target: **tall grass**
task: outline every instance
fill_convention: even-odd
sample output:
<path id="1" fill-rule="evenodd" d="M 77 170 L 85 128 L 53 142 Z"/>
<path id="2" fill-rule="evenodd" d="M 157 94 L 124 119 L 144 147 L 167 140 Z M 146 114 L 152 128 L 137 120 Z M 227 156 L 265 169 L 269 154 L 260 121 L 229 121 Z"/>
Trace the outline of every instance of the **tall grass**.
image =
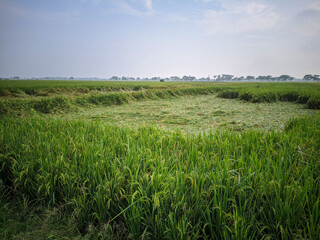
<path id="1" fill-rule="evenodd" d="M 135 101 L 139 101 L 151 99 L 164 99 L 181 96 L 190 95 L 202 95 L 211 94 L 222 90 L 218 87 L 187 87 L 189 88 L 173 89 L 163 89 L 165 90 L 158 89 L 154 90 L 154 89 L 144 91 L 122 92 L 113 92 L 105 94 L 91 94 L 87 96 L 72 98 L 61 96 L 49 97 L 38 99 L 8 99 L 0 101 L 0 116 L 9 115 L 17 115 L 29 112 L 33 110 L 42 113 L 50 113 L 60 111 L 65 111 L 79 106 L 84 106 L 89 104 L 96 105 L 120 105 Z"/>
<path id="2" fill-rule="evenodd" d="M 125 128 L 114 127 L 97 122 L 70 121 L 64 120 L 45 120 L 37 118 L 15 120 L 11 118 L 3 118 L 0 122 L 0 176 L 6 187 L 13 189 L 14 193 L 12 197 L 36 202 L 43 207 L 62 205 L 73 218 L 78 229 L 85 233 L 89 226 L 106 226 L 104 231 L 116 235 L 121 230 L 128 239 L 309 239 L 319 239 L 320 217 L 320 116 L 310 118 L 303 118 L 291 121 L 283 132 L 273 131 L 267 133 L 258 131 L 239 132 L 220 131 L 213 133 L 198 135 L 185 135 L 179 132 L 167 132 L 154 128 L 141 128 L 136 131 Z"/>
<path id="3" fill-rule="evenodd" d="M 202 86 L 223 86 L 223 83 L 208 83 L 186 82 L 161 82 L 135 81 L 75 81 L 67 80 L 69 81 L 43 80 L 0 80 L 0 97 L 16 97 L 29 95 L 30 96 L 48 96 L 54 94 L 60 94 L 64 93 L 69 94 L 79 93 L 102 92 L 109 92 L 132 91 L 139 91 L 145 89 L 168 89 L 184 88 Z"/>
<path id="4" fill-rule="evenodd" d="M 219 93 L 218 96 L 224 98 L 238 98 L 245 101 L 258 102 L 292 101 L 306 105 L 308 109 L 320 109 L 320 84 L 314 83 L 240 83 L 242 84 L 228 83 L 177 83 L 173 82 L 169 83 L 131 82 L 108 82 L 54 81 L 0 81 L 0 94 L 3 100 L 0 100 L 0 115 L 22 115 L 34 110 L 41 113 L 49 113 L 57 111 L 63 111 L 75 108 L 79 105 L 83 106 L 89 104 L 98 105 L 119 105 L 134 101 L 139 101 L 151 99 L 163 99 L 181 96 L 214 94 Z M 40 98 L 20 97 L 24 94 L 35 96 L 41 96 Z"/>
<path id="5" fill-rule="evenodd" d="M 63 97 L 55 97 L 51 98 L 43 98 L 39 100 L 8 100 L 0 101 L 0 116 L 11 115 L 20 115 L 33 113 L 31 112 L 34 111 L 41 113 L 53 113 L 59 111 L 65 111 L 74 107 L 72 103 L 69 98 Z"/>
<path id="6" fill-rule="evenodd" d="M 293 84 L 283 83 L 264 83 L 260 84 L 254 83 L 249 83 L 251 84 L 234 85 L 221 91 L 218 95 L 220 97 L 229 99 L 234 98 L 238 98 L 241 100 L 253 102 L 266 102 L 287 101 L 298 102 L 296 103 L 306 104 L 307 108 L 312 109 L 320 109 L 320 101 L 319 84 L 307 84 L 297 83 Z"/>

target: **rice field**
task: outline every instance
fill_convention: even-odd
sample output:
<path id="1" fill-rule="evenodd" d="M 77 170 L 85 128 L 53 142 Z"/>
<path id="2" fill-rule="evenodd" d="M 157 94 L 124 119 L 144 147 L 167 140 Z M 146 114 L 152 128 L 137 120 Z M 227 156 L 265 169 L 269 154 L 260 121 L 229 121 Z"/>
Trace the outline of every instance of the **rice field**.
<path id="1" fill-rule="evenodd" d="M 134 103 L 134 108 L 129 104 L 124 104 L 116 107 L 112 106 L 106 106 L 84 107 L 80 108 L 76 111 L 58 114 L 59 118 L 76 119 L 98 119 L 105 123 L 116 126 L 135 128 L 152 126 L 167 130 L 177 130 L 190 133 L 208 132 L 227 128 L 237 131 L 254 129 L 259 130 L 282 130 L 288 121 L 299 116 L 315 116 L 319 110 L 308 109 L 303 105 L 290 102 L 262 103 L 255 103 L 239 101 L 238 99 L 228 99 L 220 98 L 213 94 L 212 95 L 182 96 L 178 98 L 174 98 L 146 101 L 141 101 Z"/>
<path id="2" fill-rule="evenodd" d="M 0 135 L 0 238 L 5 239 L 320 239 L 320 117 L 318 109 L 308 109 L 307 103 L 298 102 L 299 95 L 317 99 L 320 85 L 298 84 L 276 84 L 260 85 L 259 91 L 254 92 L 256 84 L 217 84 L 187 84 L 182 86 L 164 83 L 161 88 L 146 82 L 149 88 L 137 89 L 122 89 L 109 92 L 96 90 L 84 95 L 73 94 L 82 82 L 77 85 L 69 96 L 61 96 L 57 93 L 40 99 L 20 96 L 9 96 L 1 98 Z M 241 94 L 250 92 L 255 96 L 269 94 L 273 88 L 277 89 L 275 101 L 256 101 L 240 98 Z M 237 98 L 220 98 L 227 92 L 238 92 Z M 282 97 L 293 91 L 297 93 L 296 101 Z"/>

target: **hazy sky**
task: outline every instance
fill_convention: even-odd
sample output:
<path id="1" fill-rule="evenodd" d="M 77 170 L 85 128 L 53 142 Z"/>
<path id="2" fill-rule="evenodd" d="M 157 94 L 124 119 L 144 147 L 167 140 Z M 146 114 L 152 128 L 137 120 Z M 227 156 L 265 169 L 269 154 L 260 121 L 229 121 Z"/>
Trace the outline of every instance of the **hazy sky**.
<path id="1" fill-rule="evenodd" d="M 198 77 L 225 73 L 238 75 L 274 75 L 289 74 L 300 78 L 306 73 L 320 74 L 320 0 L 164 0 L 0 0 L 0 77 L 18 76 L 25 77 L 61 76 L 88 77 L 110 77 L 114 75 L 120 76 L 145 77 L 159 76 L 161 77 L 191 75 Z"/>

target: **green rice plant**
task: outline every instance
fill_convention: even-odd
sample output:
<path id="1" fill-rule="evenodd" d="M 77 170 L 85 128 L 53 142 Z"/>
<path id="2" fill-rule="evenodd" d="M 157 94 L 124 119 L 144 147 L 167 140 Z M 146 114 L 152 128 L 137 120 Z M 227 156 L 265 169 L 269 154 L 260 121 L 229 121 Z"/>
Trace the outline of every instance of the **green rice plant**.
<path id="1" fill-rule="evenodd" d="M 297 92 L 287 92 L 285 93 L 280 93 L 278 97 L 278 100 L 281 101 L 297 101 L 299 97 L 299 93 Z"/>
<path id="2" fill-rule="evenodd" d="M 225 84 L 209 83 L 183 82 L 167 82 L 163 83 L 143 81 L 139 82 L 135 81 L 134 82 L 126 81 L 62 81 L 36 80 L 0 80 L 0 96 L 11 97 L 17 97 L 21 96 L 26 97 L 38 97 L 59 94 L 76 95 L 80 94 L 97 93 L 117 92 L 140 91 L 151 89 L 157 90 L 197 87 L 202 86 L 223 85 Z"/>
<path id="3" fill-rule="evenodd" d="M 34 110 L 43 113 L 73 109 L 73 105 L 118 105 L 142 100 L 213 94 L 227 90 L 227 96 L 234 94 L 241 100 L 267 102 L 278 101 L 294 101 L 307 102 L 309 107 L 317 106 L 317 85 L 287 84 L 238 84 L 223 86 L 186 84 L 186 86 L 166 83 L 160 86 L 150 84 L 142 85 L 130 83 L 116 85 L 79 83 L 74 91 L 71 85 L 44 87 L 40 90 L 50 94 L 72 91 L 93 93 L 85 96 L 24 99 L 8 99 L 14 95 L 21 95 L 22 88 L 15 87 L 8 97 L 0 101 L 0 189 L 9 197 L 0 198 L 0 237 L 15 238 L 7 222 L 13 221 L 10 216 L 14 212 L 23 220 L 34 202 L 43 210 L 63 206 L 63 219 L 70 219 L 69 226 L 73 226 L 84 236 L 111 234 L 131 239 L 307 239 L 319 239 L 320 217 L 320 179 L 319 163 L 320 145 L 320 117 L 316 116 L 291 120 L 282 131 L 243 131 L 235 132 L 227 130 L 192 135 L 174 131 L 165 131 L 151 127 L 144 127 L 136 130 L 106 125 L 99 121 L 67 120 L 35 117 L 18 119 L 5 117 Z M 11 201 L 26 209 L 24 214 L 14 210 L 13 205 L 7 205 Z M 93 94 L 97 90 L 106 92 L 118 90 L 123 92 Z M 32 87 L 24 86 L 25 92 Z M 21 226 L 15 233 L 23 231 Z"/>
<path id="4" fill-rule="evenodd" d="M 29 111 L 30 113 L 31 108 L 30 103 L 26 101 L 22 100 L 14 100 L 16 101 L 8 100 L 4 100 L 0 101 L 0 116 L 13 115 L 18 115 L 22 113 L 20 112 Z"/>
<path id="5" fill-rule="evenodd" d="M 239 94 L 238 92 L 231 90 L 225 90 L 227 91 L 223 91 L 218 94 L 218 97 L 230 99 L 238 98 Z"/>
<path id="6" fill-rule="evenodd" d="M 299 95 L 298 100 L 297 98 L 297 103 L 304 104 L 306 104 L 308 101 L 310 97 L 309 95 Z"/>
<path id="7" fill-rule="evenodd" d="M 257 84 L 241 83 L 243 84 L 194 83 L 186 84 L 186 87 L 180 83 L 169 83 L 158 85 L 154 83 L 145 83 L 145 86 L 135 83 L 121 83 L 113 82 L 99 83 L 74 82 L 74 86 L 68 84 L 64 82 L 65 86 L 50 81 L 40 82 L 33 87 L 29 86 L 30 81 L 22 82 L 29 87 L 20 87 L 16 86 L 12 89 L 4 86 L 0 86 L 0 90 L 9 92 L 19 97 L 24 90 L 33 96 L 39 97 L 33 98 L 28 97 L 12 99 L 13 95 L 6 96 L 1 102 L 0 107 L 0 115 L 28 115 L 32 108 L 41 113 L 49 113 L 57 111 L 50 108 L 54 105 L 58 105 L 59 111 L 69 110 L 72 106 L 74 109 L 77 105 L 84 106 L 88 104 L 119 105 L 134 101 L 167 99 L 174 97 L 193 95 L 205 95 L 218 93 L 218 97 L 229 98 L 238 98 L 242 100 L 254 102 L 274 102 L 278 100 L 283 101 L 296 101 L 299 103 L 307 103 L 310 97 L 314 99 L 319 99 L 320 97 L 317 91 L 318 84 L 285 84 L 281 83 Z M 65 104 L 59 103 L 53 98 L 64 99 Z M 50 87 L 44 89 L 44 82 Z M 314 106 L 313 99 L 308 106 Z M 40 97 L 38 95 L 47 96 L 52 97 Z M 56 97 L 61 94 L 64 96 Z M 47 106 L 45 110 L 44 104 Z M 317 109 L 315 106 L 311 108 Z"/>
<path id="8" fill-rule="evenodd" d="M 2 96 L 6 97 L 11 95 L 10 91 L 6 89 L 0 89 L 0 96 Z"/>
<path id="9" fill-rule="evenodd" d="M 84 97 L 79 97 L 75 99 L 74 102 L 76 105 L 84 106 L 88 105 L 88 102 L 86 98 Z"/>
<path id="10" fill-rule="evenodd" d="M 270 92 L 265 92 L 267 93 L 257 94 L 259 95 L 254 95 L 251 101 L 255 103 L 262 102 L 267 102 L 271 103 L 272 102 L 276 102 L 278 99 L 278 97 L 276 93 Z"/>
<path id="11" fill-rule="evenodd" d="M 320 130 L 320 116 L 292 120 L 282 132 L 242 131 L 244 132 L 220 131 L 195 135 L 186 134 L 176 131 L 165 131 L 155 128 L 141 128 L 137 130 L 109 126 L 97 121 L 46 120 L 39 118 L 20 119 L 2 118 L 0 122 L 0 142 L 1 146 L 0 165 L 4 167 L 0 176 L 6 187 L 14 190 L 14 198 L 21 202 L 25 197 L 44 208 L 62 205 L 66 208 L 65 214 L 72 217 L 74 224 L 83 235 L 89 234 L 91 227 L 96 228 L 106 223 L 114 234 L 121 228 L 122 234 L 131 239 L 147 238 L 162 239 L 268 239 L 318 238 L 320 185 L 319 176 Z"/>
<path id="12" fill-rule="evenodd" d="M 145 92 L 140 91 L 138 92 L 134 92 L 132 93 L 132 97 L 136 100 L 141 100 L 146 99 L 146 97 L 144 93 Z"/>
<path id="13" fill-rule="evenodd" d="M 242 92 L 244 93 L 240 93 L 239 98 L 241 100 L 247 101 L 251 101 L 253 98 L 254 97 L 252 93 L 248 92 Z"/>
<path id="14" fill-rule="evenodd" d="M 32 107 L 37 111 L 43 113 L 50 113 L 61 109 L 62 111 L 71 107 L 70 101 L 67 98 L 63 97 L 55 97 L 53 98 L 46 98 L 42 99 L 39 101 L 35 101 L 32 103 Z"/>
<path id="15" fill-rule="evenodd" d="M 8 106 L 7 102 L 3 101 L 0 101 L 0 116 L 3 115 L 7 115 L 8 114 L 8 110 L 9 106 Z"/>
<path id="16" fill-rule="evenodd" d="M 300 83 L 291 84 L 283 83 L 259 83 L 261 84 L 253 83 L 249 83 L 245 84 L 236 84 L 228 86 L 229 85 L 224 86 L 225 90 L 218 94 L 218 97 L 227 98 L 238 98 L 242 100 L 254 102 L 276 102 L 277 100 L 282 101 L 294 101 L 298 103 L 306 104 L 311 96 L 315 99 L 320 99 L 318 84 L 309 84 L 311 85 Z M 312 104 L 306 106 L 310 109 Z M 317 109 L 316 107 L 312 109 Z M 229 89 L 226 88 L 229 87 Z"/>
<path id="17" fill-rule="evenodd" d="M 101 95 L 103 94 L 97 95 L 90 95 L 86 100 L 90 103 L 94 104 L 111 105 L 120 105 L 128 102 L 128 97 L 123 93 L 111 93 L 113 94 Z"/>
<path id="18" fill-rule="evenodd" d="M 320 98 L 317 98 L 313 96 L 313 97 L 310 98 L 307 103 L 307 107 L 310 109 L 320 109 Z"/>

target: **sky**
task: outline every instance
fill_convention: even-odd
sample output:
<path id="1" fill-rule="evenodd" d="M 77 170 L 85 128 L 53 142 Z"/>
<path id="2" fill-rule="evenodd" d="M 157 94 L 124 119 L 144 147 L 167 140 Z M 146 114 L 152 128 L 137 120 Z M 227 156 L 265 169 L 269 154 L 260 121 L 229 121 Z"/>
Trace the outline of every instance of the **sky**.
<path id="1" fill-rule="evenodd" d="M 306 74 L 320 74 L 320 0 L 53 0 L 0 0 L 0 77 L 43 77 L 47 76 L 74 77 L 92 77 L 109 78 L 113 76 L 144 77 L 163 77 L 191 75 L 198 77 L 206 77 L 221 74 L 232 74 L 238 76 L 280 75 L 287 74 L 296 77 L 302 77 Z"/>

